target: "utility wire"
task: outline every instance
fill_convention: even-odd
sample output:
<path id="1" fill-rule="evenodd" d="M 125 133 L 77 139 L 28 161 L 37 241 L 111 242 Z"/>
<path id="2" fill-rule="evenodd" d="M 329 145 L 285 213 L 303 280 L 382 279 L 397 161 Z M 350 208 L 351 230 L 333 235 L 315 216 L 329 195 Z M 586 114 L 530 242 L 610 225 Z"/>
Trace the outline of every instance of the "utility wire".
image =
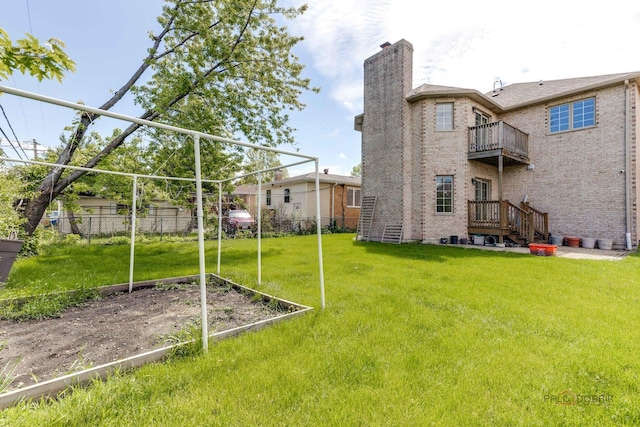
<path id="1" fill-rule="evenodd" d="M 19 139 L 16 134 L 10 122 L 2 105 L 1 103 L 0 105 L 0 110 L 1 110 L 4 117 L 7 122 L 16 141 L 19 141 Z"/>
<path id="2" fill-rule="evenodd" d="M 24 160 L 16 148 L 6 134 L 2 128 L 3 127 L 0 127 L 0 131 L 8 141 L 10 145 L 16 153 L 21 160 Z M 19 146 L 19 143 L 18 144 Z M 26 157 L 26 154 L 25 155 Z"/>
<path id="3" fill-rule="evenodd" d="M 19 139 L 16 134 L 8 118 L 2 105 L 1 103 L 0 105 L 0 109 L 13 135 L 18 146 L 26 158 L 28 158 L 28 157 L 22 146 L 19 141 Z M 7 136 L 7 138 L 11 145 L 11 142 Z M 14 150 L 16 150 L 15 148 L 14 146 Z M 4 130 L 3 133 L 4 135 Z M 5 136 L 6 138 L 6 133 Z M 13 143 L 12 146 L 13 148 Z"/>
<path id="4" fill-rule="evenodd" d="M 30 34 L 33 34 L 32 25 L 31 17 L 30 13 L 29 0 L 26 0 L 26 4 L 28 17 L 30 32 Z"/>

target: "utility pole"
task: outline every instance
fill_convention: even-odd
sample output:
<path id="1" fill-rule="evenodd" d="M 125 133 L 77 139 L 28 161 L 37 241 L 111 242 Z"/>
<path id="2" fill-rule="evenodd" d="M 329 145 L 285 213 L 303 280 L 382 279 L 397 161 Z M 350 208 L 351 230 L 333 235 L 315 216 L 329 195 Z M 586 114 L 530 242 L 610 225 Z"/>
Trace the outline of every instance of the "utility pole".
<path id="1" fill-rule="evenodd" d="M 26 155 L 34 160 L 39 160 L 39 153 L 44 153 L 50 149 L 33 139 L 29 141 L 16 142 L 12 142 L 6 139 L 0 138 L 0 151 L 4 153 L 5 156 L 9 157 L 7 150 L 2 147 L 7 147 L 13 150 L 20 150 Z M 21 154 L 15 153 L 19 156 Z"/>

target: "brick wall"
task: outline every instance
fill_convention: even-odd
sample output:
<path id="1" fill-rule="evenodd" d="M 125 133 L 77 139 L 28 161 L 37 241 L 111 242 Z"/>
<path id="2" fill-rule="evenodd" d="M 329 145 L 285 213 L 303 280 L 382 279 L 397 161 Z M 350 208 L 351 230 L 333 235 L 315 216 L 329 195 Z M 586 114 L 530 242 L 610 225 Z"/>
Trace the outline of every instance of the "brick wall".
<path id="1" fill-rule="evenodd" d="M 334 200 L 333 201 L 333 218 L 335 226 L 343 228 L 349 228 L 354 230 L 357 228 L 360 212 L 360 207 L 348 207 L 347 188 L 358 188 L 356 187 L 349 187 L 343 184 L 333 187 Z"/>
<path id="2" fill-rule="evenodd" d="M 626 229 L 625 204 L 625 170 L 624 108 L 624 84 L 595 91 L 588 92 L 552 103 L 537 105 L 504 115 L 504 120 L 529 134 L 529 156 L 535 169 L 513 168 L 505 173 L 504 188 L 505 198 L 520 199 L 526 194 L 531 205 L 544 212 L 548 212 L 551 234 L 613 239 L 616 246 L 624 246 Z M 596 96 L 596 127 L 553 134 L 548 133 L 548 108 L 559 104 Z"/>
<path id="3" fill-rule="evenodd" d="M 385 223 L 398 223 L 403 221 L 409 224 L 414 221 L 411 209 L 405 210 L 405 198 L 412 198 L 410 183 L 405 182 L 405 156 L 410 155 L 410 150 L 404 143 L 410 132 L 409 105 L 405 98 L 406 93 L 411 90 L 412 80 L 412 44 L 402 40 L 386 48 L 364 61 L 364 110 L 362 139 L 364 140 L 362 151 L 363 196 L 373 195 L 378 197 L 370 235 L 371 240 L 380 240 Z M 406 167 L 410 169 L 411 164 L 408 160 Z"/>
<path id="4" fill-rule="evenodd" d="M 366 60 L 364 64 L 364 111 L 362 127 L 362 196 L 373 195 L 378 197 L 370 237 L 375 240 L 380 238 L 385 223 L 404 223 L 404 239 L 435 243 L 442 237 L 467 236 L 467 200 L 475 200 L 475 188 L 470 179 L 479 178 L 491 181 L 491 199 L 498 200 L 498 169 L 476 161 L 467 161 L 468 127 L 475 125 L 474 106 L 489 114 L 488 108 L 467 97 L 427 97 L 409 104 L 405 97 L 412 89 L 412 45 L 402 39 Z M 625 85 L 621 84 L 590 91 L 550 103 L 533 105 L 498 116 L 493 112 L 491 121 L 502 120 L 529 134 L 529 156 L 533 168 L 523 164 L 505 167 L 503 173 L 503 198 L 517 205 L 526 196 L 533 207 L 548 214 L 552 234 L 613 239 L 616 246 L 624 246 L 627 227 L 625 211 L 626 202 L 625 183 L 627 176 L 630 184 L 631 230 L 634 245 L 638 243 L 640 224 L 638 209 L 640 166 L 637 161 L 640 150 L 637 143 L 638 116 L 636 107 L 640 102 L 639 88 L 632 82 L 629 92 L 629 142 L 630 168 L 625 161 Z M 548 108 L 558 104 L 596 97 L 596 127 L 553 134 L 549 133 Z M 454 212 L 449 214 L 436 213 L 436 179 L 437 175 L 452 175 L 454 179 Z M 438 102 L 454 102 L 454 131 L 435 131 L 435 109 Z"/>

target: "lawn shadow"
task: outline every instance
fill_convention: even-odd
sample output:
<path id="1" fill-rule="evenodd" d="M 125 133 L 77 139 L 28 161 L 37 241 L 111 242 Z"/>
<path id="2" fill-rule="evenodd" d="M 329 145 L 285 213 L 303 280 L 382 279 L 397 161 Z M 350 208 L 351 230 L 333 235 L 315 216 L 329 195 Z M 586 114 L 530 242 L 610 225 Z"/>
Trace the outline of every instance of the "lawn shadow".
<path id="1" fill-rule="evenodd" d="M 490 251 L 468 245 L 441 245 L 414 243 L 393 244 L 376 242 L 353 241 L 354 246 L 363 247 L 369 253 L 379 255 L 395 256 L 400 258 L 424 261 L 446 262 L 452 259 L 459 259 L 466 258 L 470 259 L 481 258 L 519 258 L 528 257 L 531 255 L 506 251 Z"/>

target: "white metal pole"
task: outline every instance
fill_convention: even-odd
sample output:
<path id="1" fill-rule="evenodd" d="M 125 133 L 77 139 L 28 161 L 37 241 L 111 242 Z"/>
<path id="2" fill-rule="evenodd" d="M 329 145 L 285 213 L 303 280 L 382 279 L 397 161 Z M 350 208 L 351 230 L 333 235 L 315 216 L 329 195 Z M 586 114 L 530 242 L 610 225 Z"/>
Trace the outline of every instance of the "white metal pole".
<path id="1" fill-rule="evenodd" d="M 208 332 L 206 282 L 205 261 L 203 210 L 202 180 L 201 173 L 200 138 L 197 134 L 193 136 L 194 145 L 195 165 L 196 191 L 197 203 L 198 244 L 199 254 L 200 289 L 201 297 L 201 312 L 202 334 L 202 345 L 205 352 L 208 350 Z"/>
<path id="2" fill-rule="evenodd" d="M 258 180 L 257 208 L 257 229 L 258 249 L 257 247 L 258 255 L 258 284 L 261 284 L 261 271 L 262 267 L 261 262 L 261 198 L 262 178 L 262 174 L 259 172 L 257 176 Z"/>
<path id="3" fill-rule="evenodd" d="M 129 286 L 129 293 L 131 293 L 133 288 L 134 263 L 135 251 L 136 220 L 137 206 L 137 175 L 133 175 L 133 180 L 132 201 L 131 228 L 131 233 L 130 256 Z"/>
<path id="4" fill-rule="evenodd" d="M 222 209 L 222 182 L 218 182 L 219 186 L 218 209 L 218 241 L 217 264 L 217 274 L 220 275 L 221 265 L 221 254 L 222 236 L 221 231 L 222 233 L 222 218 L 223 214 Z"/>
<path id="5" fill-rule="evenodd" d="M 321 225 L 320 195 L 319 174 L 319 161 L 318 159 L 315 160 L 316 176 L 316 181 L 315 185 L 316 193 L 316 214 L 317 232 L 318 254 L 319 275 L 320 279 L 320 286 L 321 306 L 323 310 L 325 307 L 325 297 L 324 282 L 323 261 L 322 248 Z"/>

